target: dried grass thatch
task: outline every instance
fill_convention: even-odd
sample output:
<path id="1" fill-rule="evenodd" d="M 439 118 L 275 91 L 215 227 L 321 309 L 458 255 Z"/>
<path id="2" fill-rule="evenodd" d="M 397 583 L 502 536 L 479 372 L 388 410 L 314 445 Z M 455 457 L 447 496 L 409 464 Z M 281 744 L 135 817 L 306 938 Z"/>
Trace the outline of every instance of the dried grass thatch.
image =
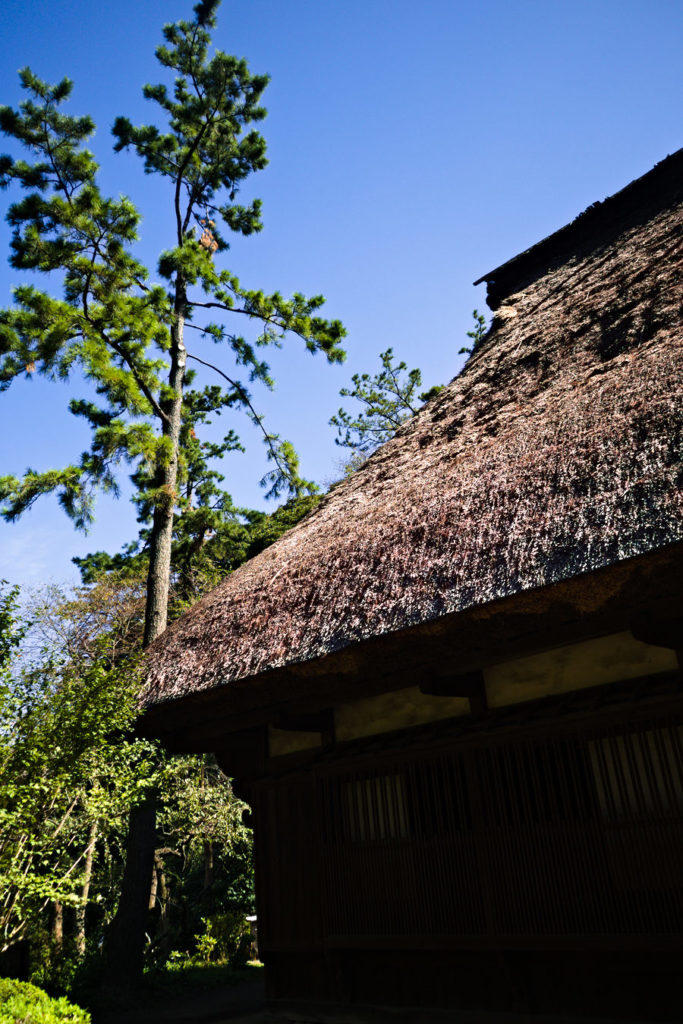
<path id="1" fill-rule="evenodd" d="M 152 704 L 225 684 L 247 685 L 249 679 L 275 667 L 308 661 L 357 642 L 603 567 L 683 539 L 683 237 L 683 193 L 675 185 L 662 197 L 662 173 L 657 169 L 622 193 L 622 205 L 607 200 L 603 235 L 598 214 L 591 214 L 589 233 L 576 221 L 573 235 L 543 241 L 535 271 L 533 250 L 490 275 L 498 310 L 487 338 L 463 372 L 354 475 L 333 489 L 314 512 L 267 550 L 237 571 L 174 625 L 150 649 L 147 702 Z M 669 183 L 683 179 L 683 150 L 667 161 Z"/>

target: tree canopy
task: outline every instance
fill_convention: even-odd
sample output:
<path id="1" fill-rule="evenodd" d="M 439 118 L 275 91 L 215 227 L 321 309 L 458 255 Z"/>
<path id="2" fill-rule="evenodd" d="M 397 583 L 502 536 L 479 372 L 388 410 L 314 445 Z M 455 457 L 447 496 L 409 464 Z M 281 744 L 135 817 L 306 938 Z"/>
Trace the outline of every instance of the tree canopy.
<path id="1" fill-rule="evenodd" d="M 152 785 L 158 790 L 159 813 L 151 867 L 146 882 L 148 964 L 163 961 L 174 948 L 192 956 L 203 918 L 219 914 L 243 915 L 253 910 L 251 836 L 242 819 L 246 806 L 232 794 L 231 784 L 210 756 L 168 757 L 155 744 L 135 736 L 133 726 L 137 713 L 137 665 L 144 618 L 144 583 L 130 575 L 117 580 L 111 575 L 94 585 L 68 593 L 53 586 L 39 593 L 23 611 L 18 607 L 16 588 L 0 587 L 0 953 L 30 938 L 32 978 L 62 989 L 73 986 L 88 954 L 96 956 L 120 898 L 128 814 Z"/>
<path id="2" fill-rule="evenodd" d="M 368 373 L 354 374 L 352 378 L 353 388 L 342 388 L 339 395 L 354 399 L 361 408 L 356 412 L 349 412 L 342 407 L 328 422 L 337 429 L 336 443 L 350 450 L 352 454 L 346 469 L 352 471 L 379 446 L 393 437 L 402 424 L 416 413 L 422 405 L 440 392 L 444 385 L 436 385 L 421 393 L 422 375 L 420 368 L 409 369 L 404 361 L 396 363 L 392 347 L 380 354 L 381 370 L 373 375 Z M 459 349 L 459 354 L 470 354 L 483 342 L 488 330 L 485 316 L 475 309 L 472 314 L 473 322 L 472 329 L 466 333 L 472 344 Z"/>
<path id="3" fill-rule="evenodd" d="M 330 424 L 336 427 L 338 435 L 336 443 L 349 449 L 362 459 L 394 435 L 403 422 L 415 414 L 423 403 L 441 388 L 437 387 L 421 394 L 422 376 L 420 369 L 416 368 L 409 370 L 405 361 L 395 362 L 393 349 L 389 348 L 380 355 L 382 369 L 375 376 L 368 373 L 354 374 L 352 378 L 353 388 L 341 388 L 340 396 L 354 398 L 362 408 L 355 415 L 342 408 L 330 419 Z"/>
<path id="4" fill-rule="evenodd" d="M 0 479 L 0 495 L 8 521 L 20 516 L 44 493 L 53 492 L 76 526 L 84 529 L 92 519 L 96 491 L 118 492 L 117 466 L 131 465 L 140 508 L 149 521 L 149 568 L 146 643 L 165 627 L 174 516 L 184 509 L 208 515 L 197 480 L 198 458 L 206 481 L 206 461 L 239 444 L 232 430 L 218 447 L 199 452 L 195 430 L 199 422 L 230 408 L 241 408 L 261 430 L 272 468 L 263 480 L 271 495 L 300 494 L 313 488 L 300 474 L 292 444 L 266 428 L 250 393 L 253 382 L 273 387 L 270 369 L 259 353 L 262 348 L 281 344 L 287 335 L 297 336 L 311 353 L 322 352 L 329 362 L 343 360 L 341 321 L 321 318 L 322 296 L 283 295 L 245 287 L 230 269 L 220 267 L 232 232 L 247 236 L 261 229 L 261 204 L 257 199 L 243 206 L 237 199 L 245 178 L 266 166 L 265 141 L 255 126 L 266 116 L 260 100 L 269 78 L 251 73 L 245 61 L 209 48 L 219 0 L 196 3 L 193 20 L 164 26 L 164 43 L 155 51 L 161 66 L 174 76 L 173 84 L 146 85 L 143 94 L 159 108 L 159 123 L 135 126 L 123 115 L 114 123 L 115 150 L 132 149 L 142 160 L 145 171 L 171 183 L 166 239 L 155 268 L 146 267 L 133 253 L 142 217 L 130 198 L 105 196 L 98 185 L 98 164 L 86 145 L 95 130 L 91 118 L 62 112 L 74 86 L 68 78 L 49 86 L 27 68 L 19 74 L 28 98 L 16 109 L 0 107 L 0 130 L 23 147 L 28 159 L 0 158 L 0 186 L 19 188 L 25 196 L 9 206 L 8 220 L 13 229 L 10 263 L 19 271 L 35 271 L 60 280 L 62 295 L 24 283 L 15 288 L 13 306 L 0 312 L 0 382 L 5 388 L 23 374 L 40 373 L 52 379 L 89 380 L 97 399 L 72 397 L 70 411 L 90 424 L 92 446 L 69 466 Z M 197 390 L 187 366 L 188 358 L 217 372 L 220 384 Z M 219 356 L 207 360 L 186 347 L 187 330 L 218 345 Z M 258 325 L 255 337 L 246 337 L 237 326 L 242 322 Z M 227 369 L 218 364 L 229 355 Z"/>
<path id="5" fill-rule="evenodd" d="M 156 55 L 167 80 L 144 87 L 144 96 L 155 105 L 156 120 L 139 126 L 123 115 L 113 123 L 114 150 L 133 150 L 147 172 L 170 185 L 165 234 L 158 241 L 156 266 L 148 266 L 135 254 L 142 216 L 130 197 L 105 195 L 100 186 L 98 161 L 88 147 L 95 128 L 92 118 L 64 112 L 74 87 L 68 77 L 51 86 L 26 67 L 19 74 L 26 98 L 17 109 L 0 106 L 0 129 L 25 155 L 0 157 L 0 186 L 21 194 L 9 204 L 7 218 L 12 228 L 10 263 L 17 271 L 44 276 L 45 288 L 23 281 L 15 288 L 13 305 L 0 311 L 0 387 L 7 388 L 26 374 L 71 382 L 70 412 L 86 422 L 92 434 L 89 448 L 71 465 L 0 478 L 1 513 L 10 521 L 25 513 L 43 494 L 54 493 L 78 529 L 88 528 L 98 491 L 119 492 L 121 466 L 130 472 L 141 525 L 140 537 L 113 567 L 126 576 L 123 588 L 140 585 L 139 570 L 146 572 L 143 620 L 132 632 L 145 648 L 166 628 L 171 585 L 181 579 L 185 600 L 193 599 L 192 575 L 208 540 L 232 568 L 253 538 L 243 536 L 243 524 L 257 521 L 236 510 L 215 462 L 241 443 L 231 428 L 218 443 L 201 440 L 201 431 L 213 417 L 240 409 L 261 432 L 271 466 L 262 481 L 270 496 L 300 498 L 316 488 L 301 476 L 293 445 L 266 426 L 251 391 L 256 383 L 272 389 L 274 382 L 261 350 L 297 338 L 311 354 L 322 353 L 329 363 L 344 359 L 342 323 L 319 315 L 324 299 L 296 292 L 289 297 L 245 286 L 224 262 L 231 233 L 248 236 L 261 230 L 261 201 L 239 202 L 244 180 L 266 166 L 266 143 L 257 126 L 266 115 L 261 100 L 269 77 L 251 72 L 245 61 L 210 47 L 219 0 L 199 0 L 190 19 L 166 25 Z M 158 758 L 153 769 L 138 776 L 137 798 L 130 800 L 131 820 L 119 906 L 105 945 L 122 981 L 141 969 L 150 880 L 158 850 L 153 811 L 155 786 L 163 788 Z M 44 663 L 38 676 L 40 700 L 12 720 L 19 731 L 8 743 L 14 778 L 21 778 L 21 750 L 42 752 L 37 775 L 47 780 L 60 771 L 51 761 L 59 744 L 49 731 L 59 719 L 60 701 L 100 706 L 88 693 L 118 692 L 110 674 L 119 671 L 120 655 L 100 652 L 96 660 L 75 662 L 70 652 L 54 678 Z M 56 833 L 67 835 L 66 827 L 52 821 L 59 800 L 34 816 L 49 823 L 40 835 L 57 852 Z M 85 809 L 91 793 L 85 776 L 67 820 L 100 821 Z M 102 732 L 86 750 L 93 751 L 123 729 L 101 710 Z M 200 388 L 188 359 L 216 374 L 217 382 Z M 95 581 L 94 568 L 113 568 L 100 552 L 84 566 L 84 576 Z M 53 887 L 35 898 L 64 904 L 69 892 Z M 78 850 L 80 842 L 69 831 L 66 851 Z M 61 853 L 49 878 L 61 872 Z M 45 730 L 45 742 L 27 742 Z M 130 704 L 121 697 L 116 706 L 123 712 Z M 111 641 L 111 622 L 101 634 Z M 54 792 L 73 793 L 71 783 Z M 26 878 L 43 877 L 27 867 Z M 20 785 L 32 787 L 30 772 Z M 81 761 L 68 758 L 74 772 Z M 216 354 L 206 358 L 208 342 Z"/>

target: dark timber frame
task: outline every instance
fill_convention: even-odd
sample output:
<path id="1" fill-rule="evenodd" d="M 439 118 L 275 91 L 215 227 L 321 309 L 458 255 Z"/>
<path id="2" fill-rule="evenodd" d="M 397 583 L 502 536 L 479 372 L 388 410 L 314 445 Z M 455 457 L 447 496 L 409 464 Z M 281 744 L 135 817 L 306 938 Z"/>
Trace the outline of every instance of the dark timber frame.
<path id="1" fill-rule="evenodd" d="M 400 980 L 405 1001 L 418 1005 L 426 998 L 425 977 L 412 966 L 412 991 L 391 954 L 408 951 L 449 964 L 450 990 L 443 977 L 437 990 L 443 1003 L 458 1001 L 478 1005 L 476 978 L 503 1007 L 513 998 L 529 1003 L 531 992 L 510 992 L 509 972 L 503 970 L 492 990 L 490 954 L 528 953 L 530 963 L 543 961 L 557 969 L 571 953 L 575 992 L 593 974 L 596 960 L 624 954 L 617 984 L 605 978 L 612 1003 L 644 998 L 628 977 L 633 954 L 658 957 L 662 966 L 681 952 L 683 830 L 683 698 L 677 675 L 581 693 L 578 697 L 497 714 L 474 730 L 447 723 L 377 741 L 356 743 L 283 773 L 283 764 L 249 787 L 256 831 L 260 948 L 268 966 L 271 997 L 282 999 L 318 998 L 341 1001 L 390 1002 Z M 469 951 L 464 962 L 454 952 Z"/>

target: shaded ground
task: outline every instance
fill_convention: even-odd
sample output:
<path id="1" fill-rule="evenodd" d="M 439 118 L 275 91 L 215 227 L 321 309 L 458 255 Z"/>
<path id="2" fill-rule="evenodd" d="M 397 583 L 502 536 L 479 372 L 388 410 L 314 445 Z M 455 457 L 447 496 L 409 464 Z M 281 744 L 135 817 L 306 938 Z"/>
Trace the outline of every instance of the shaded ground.
<path id="1" fill-rule="evenodd" d="M 265 1006 L 263 972 L 261 967 L 248 967 L 239 971 L 206 968 L 191 972 L 168 972 L 160 977 L 152 977 L 138 993 L 119 998 L 113 993 L 107 1006 L 92 1010 L 93 1024 L 216 1024 L 261 1014 Z"/>
<path id="2" fill-rule="evenodd" d="M 147 977 L 144 987 L 133 995 L 118 998 L 113 994 L 108 1007 L 92 1010 L 93 1024 L 318 1024 L 322 1019 L 331 1024 L 648 1024 L 644 1021 L 624 1022 L 622 1018 L 581 1018 L 521 1013 L 493 1013 L 469 1011 L 372 1008 L 357 1006 L 317 1006 L 313 1004 L 267 1009 L 265 1001 L 263 968 L 252 966 L 240 970 L 212 966 L 165 972 Z"/>
<path id="3" fill-rule="evenodd" d="M 380 1008 L 353 1006 L 332 1008 L 310 1004 L 307 1008 L 273 1011 L 263 1011 L 250 1016 L 236 1018 L 225 1018 L 225 1024 L 322 1024 L 422 1024 L 655 1024 L 651 1022 L 631 1020 L 626 1022 L 623 1018 L 549 1016 L 545 1014 L 511 1013 L 491 1013 L 483 1011 L 425 1010 L 415 1007 L 410 1009 Z M 681 1024 L 679 1019 L 668 1024 Z"/>

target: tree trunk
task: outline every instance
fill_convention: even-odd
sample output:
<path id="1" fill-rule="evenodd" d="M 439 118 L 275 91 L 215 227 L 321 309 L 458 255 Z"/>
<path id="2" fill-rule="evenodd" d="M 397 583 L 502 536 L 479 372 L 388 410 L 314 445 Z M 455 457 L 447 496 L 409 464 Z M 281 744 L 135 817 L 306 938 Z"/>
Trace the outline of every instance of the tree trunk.
<path id="1" fill-rule="evenodd" d="M 63 948 L 63 906 L 61 902 L 55 902 L 53 906 L 52 937 L 57 956 L 61 956 Z"/>
<path id="2" fill-rule="evenodd" d="M 144 648 L 166 629 L 170 583 L 172 536 L 177 483 L 178 452 L 182 415 L 182 396 L 187 357 L 184 341 L 184 329 L 186 294 L 184 283 L 179 281 L 176 286 L 175 321 L 172 331 L 171 364 L 169 384 L 174 397 L 161 403 L 166 419 L 162 425 L 163 436 L 170 441 L 171 455 L 168 462 L 159 466 L 155 486 L 163 492 L 163 499 L 156 504 L 150 540 L 145 621 Z"/>
<path id="3" fill-rule="evenodd" d="M 204 864 L 204 872 L 202 896 L 205 898 L 211 887 L 213 882 L 214 866 L 214 862 L 213 843 L 209 840 L 205 840 L 203 844 Z"/>
<path id="4" fill-rule="evenodd" d="M 143 956 L 148 919 L 149 898 L 154 856 L 156 798 L 154 792 L 149 792 L 142 803 L 131 809 L 130 815 L 125 867 L 117 911 L 111 923 L 105 942 L 106 986 L 114 988 L 128 988 L 142 977 Z"/>
<path id="5" fill-rule="evenodd" d="M 86 944 L 86 912 L 91 882 L 94 854 L 94 849 L 98 832 L 98 823 L 96 819 L 91 825 L 88 836 L 88 843 L 84 868 L 84 878 L 81 890 L 81 905 L 77 907 L 75 915 L 76 923 L 76 931 L 75 942 L 77 953 L 81 956 L 85 956 Z"/>
<path id="6" fill-rule="evenodd" d="M 182 395 L 187 356 L 184 341 L 186 290 L 184 281 L 177 279 L 175 288 L 174 321 L 171 333 L 171 364 L 169 379 L 171 397 L 160 402 L 166 418 L 162 423 L 162 434 L 170 443 L 170 454 L 167 462 L 158 464 L 155 485 L 164 498 L 156 503 L 150 539 L 143 648 L 148 646 L 166 629 L 170 583 L 172 534 L 177 483 L 178 452 L 182 415 Z M 154 868 L 154 853 L 156 842 L 156 793 L 149 792 L 141 806 L 131 809 L 124 875 L 118 907 L 110 928 L 105 948 L 107 984 L 129 986 L 142 978 L 144 945 L 149 911 L 150 882 Z"/>
<path id="7" fill-rule="evenodd" d="M 158 884 L 158 871 L 157 858 L 155 853 L 154 861 L 154 865 L 151 882 L 149 895 L 148 906 L 149 911 L 153 911 L 156 907 L 157 902 Z"/>
<path id="8" fill-rule="evenodd" d="M 170 953 L 170 925 L 168 913 L 169 905 L 169 896 L 165 873 L 165 867 L 163 857 L 163 851 L 158 850 L 155 854 L 155 876 L 158 880 L 158 899 L 160 911 L 158 944 L 161 955 L 164 959 Z"/>

